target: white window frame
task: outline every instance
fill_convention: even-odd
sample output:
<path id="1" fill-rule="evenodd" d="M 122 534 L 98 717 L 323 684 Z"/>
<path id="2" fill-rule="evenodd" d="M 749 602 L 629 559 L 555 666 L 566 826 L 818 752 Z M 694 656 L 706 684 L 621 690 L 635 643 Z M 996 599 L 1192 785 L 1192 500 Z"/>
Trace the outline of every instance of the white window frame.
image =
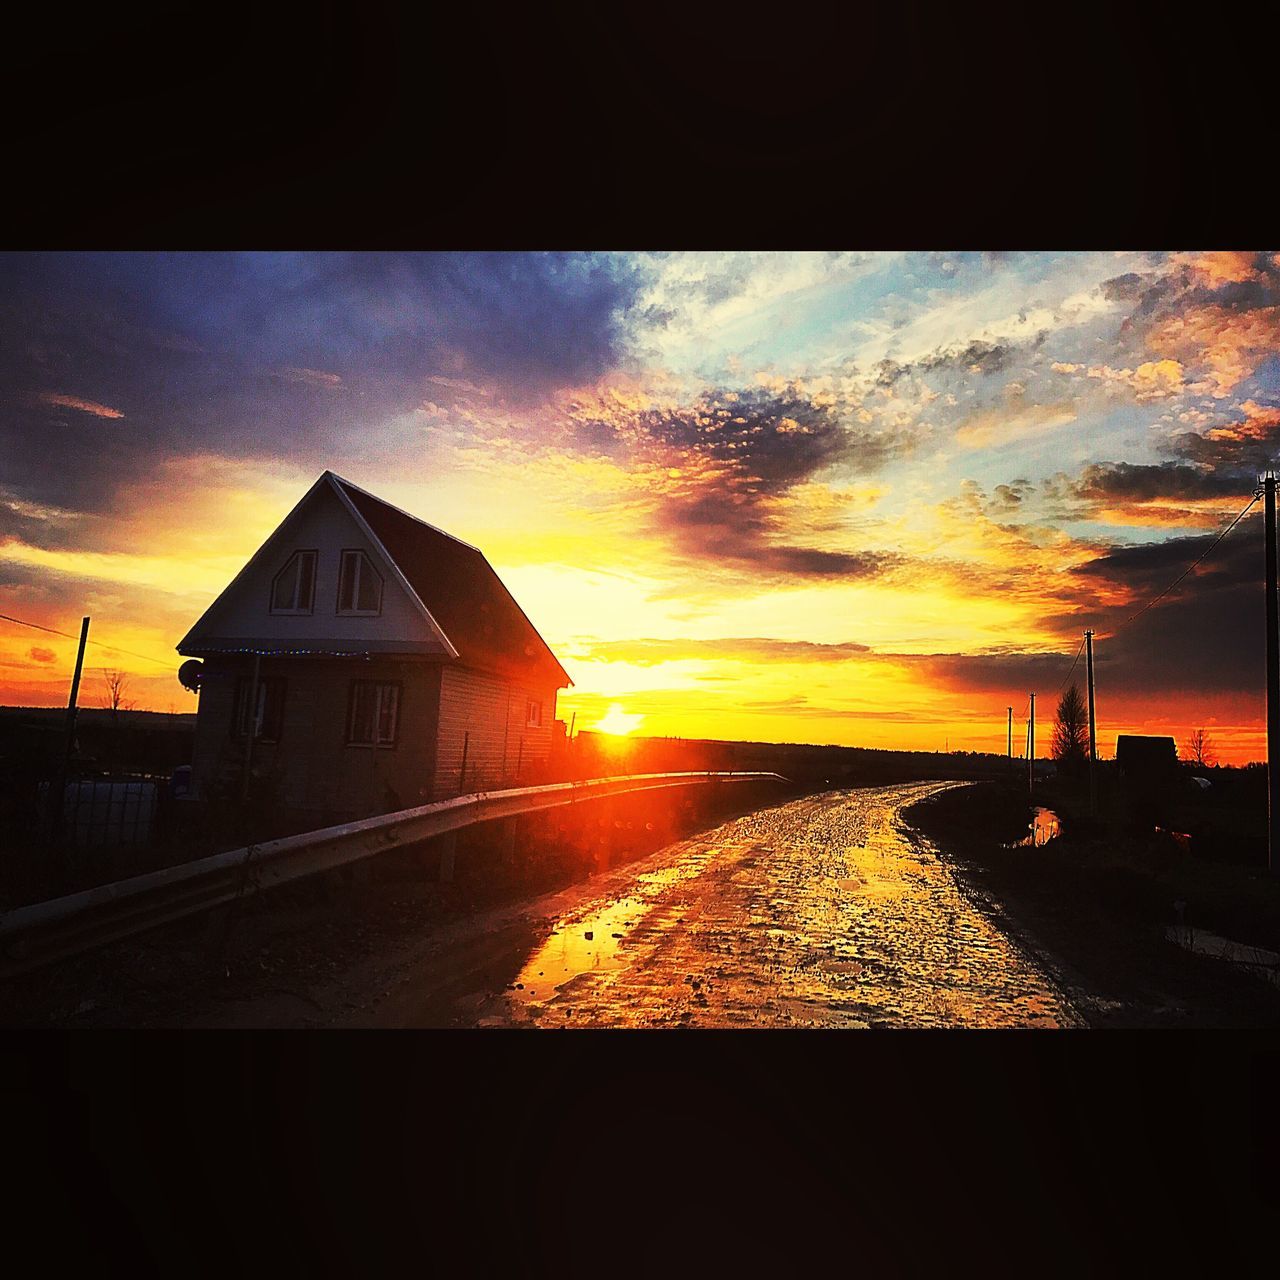
<path id="1" fill-rule="evenodd" d="M 346 745 L 352 747 L 384 749 L 394 749 L 398 742 L 399 719 L 402 697 L 402 687 L 400 681 L 352 680 L 349 692 L 346 732 Z M 356 740 L 354 736 L 357 704 L 357 686 L 366 686 L 371 690 L 374 701 L 372 719 L 373 739 L 369 741 Z M 384 699 L 389 691 L 394 701 L 391 734 L 390 739 L 380 739 L 378 735 L 382 717 Z"/>
<path id="2" fill-rule="evenodd" d="M 251 676 L 241 676 L 236 684 L 232 728 L 232 738 L 241 739 L 251 736 L 256 744 L 277 744 L 283 735 L 284 721 L 284 702 L 287 692 L 287 681 L 281 676 L 259 676 L 255 700 L 253 692 L 253 684 Z M 270 687 L 278 689 L 278 722 L 272 735 L 264 733 Z"/>
<path id="3" fill-rule="evenodd" d="M 336 606 L 335 612 L 339 616 L 358 616 L 371 617 L 380 615 L 383 597 L 384 581 L 382 574 L 378 572 L 367 553 L 361 548 L 347 548 L 340 552 Z M 377 603 L 374 609 L 342 608 L 342 590 L 345 566 L 349 556 L 355 558 L 356 567 L 351 596 L 353 604 L 360 599 L 360 587 L 365 573 L 372 573 L 377 583 Z"/>
<path id="4" fill-rule="evenodd" d="M 318 550 L 303 548 L 293 552 L 283 566 L 272 579 L 269 600 L 269 613 L 277 615 L 309 615 L 314 612 L 316 577 L 318 558 Z M 275 607 L 275 602 L 277 584 L 290 567 L 303 556 L 310 556 L 310 606 L 303 608 L 297 607 L 302 579 L 301 564 L 295 574 L 292 599 L 295 603 L 290 607 Z"/>
<path id="5" fill-rule="evenodd" d="M 541 728 L 543 724 L 542 713 L 543 704 L 541 700 L 527 699 L 526 712 L 526 727 L 535 728 Z"/>

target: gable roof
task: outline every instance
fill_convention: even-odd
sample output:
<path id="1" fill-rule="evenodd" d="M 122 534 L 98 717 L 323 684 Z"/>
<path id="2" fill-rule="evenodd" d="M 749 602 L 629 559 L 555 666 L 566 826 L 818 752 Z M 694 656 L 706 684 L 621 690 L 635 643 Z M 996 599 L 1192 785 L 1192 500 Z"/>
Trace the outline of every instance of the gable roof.
<path id="1" fill-rule="evenodd" d="M 541 676 L 556 679 L 560 688 L 573 682 L 480 550 L 410 515 L 329 471 L 324 475 L 352 508 L 465 664 L 515 677 Z"/>
<path id="2" fill-rule="evenodd" d="M 196 622 L 176 648 L 183 656 L 219 653 L 250 653 L 361 657 L 371 657 L 368 638 L 349 635 L 306 638 L 239 634 L 245 629 L 243 619 L 232 623 L 230 632 L 225 611 L 243 585 L 251 582 L 283 544 L 289 542 L 296 525 L 321 496 L 328 496 L 340 506 L 385 562 L 383 567 L 400 584 L 410 605 L 426 623 L 427 635 L 389 639 L 384 635 L 376 639 L 376 652 L 384 652 L 445 655 L 458 658 L 456 650 L 397 566 L 390 560 L 331 472 L 323 472 Z"/>

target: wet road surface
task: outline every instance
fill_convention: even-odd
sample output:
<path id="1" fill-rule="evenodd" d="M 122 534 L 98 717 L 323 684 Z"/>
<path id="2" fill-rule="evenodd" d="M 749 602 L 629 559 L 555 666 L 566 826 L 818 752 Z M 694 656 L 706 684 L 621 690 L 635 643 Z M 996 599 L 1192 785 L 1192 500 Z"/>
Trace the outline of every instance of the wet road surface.
<path id="1" fill-rule="evenodd" d="M 1035 961 L 1012 943 L 966 898 L 932 845 L 902 821 L 901 809 L 952 784 L 933 782 L 827 793 L 752 813 L 568 889 L 474 920 L 436 940 L 429 955 L 378 976 L 384 997 L 340 1020 L 348 1025 L 604 1027 L 1060 1027 L 1080 1024 L 1064 996 Z M 458 968 L 483 937 L 491 940 L 483 960 L 488 982 L 459 983 Z M 442 1004 L 441 965 L 453 955 L 449 1000 Z M 505 936 L 506 957 L 493 953 Z"/>

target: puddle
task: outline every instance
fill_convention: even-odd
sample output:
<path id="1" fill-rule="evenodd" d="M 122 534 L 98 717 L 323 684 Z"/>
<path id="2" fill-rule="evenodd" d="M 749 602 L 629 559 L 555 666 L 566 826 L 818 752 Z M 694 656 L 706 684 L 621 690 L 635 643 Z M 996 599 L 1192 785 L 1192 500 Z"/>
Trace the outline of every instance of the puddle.
<path id="1" fill-rule="evenodd" d="M 560 921 L 541 947 L 527 962 L 516 979 L 513 994 L 524 1001 L 540 1001 L 549 998 L 559 986 L 580 973 L 621 968 L 623 961 L 618 954 L 620 942 L 648 906 L 640 897 L 626 897 L 572 922 Z"/>
<path id="2" fill-rule="evenodd" d="M 720 851 L 714 847 L 674 865 L 635 876 L 632 887 L 638 891 L 582 914 L 576 912 L 559 919 L 543 945 L 531 955 L 515 979 L 509 994 L 525 1003 L 542 1003 L 551 998 L 557 989 L 582 973 L 622 969 L 628 959 L 620 954 L 621 945 L 655 904 L 655 900 L 665 890 L 700 873 L 706 860 Z"/>
<path id="3" fill-rule="evenodd" d="M 1036 805 L 1033 821 L 1028 830 L 1028 834 L 1020 839 L 1006 844 L 1005 848 L 1033 847 L 1041 847 L 1060 834 L 1061 828 L 1058 816 L 1050 809 Z"/>
<path id="4" fill-rule="evenodd" d="M 857 791 L 825 801 L 804 800 L 737 820 L 709 846 L 679 852 L 677 862 L 596 883 L 585 898 L 561 899 L 544 913 L 555 925 L 527 956 L 505 999 L 508 1018 L 520 1023 L 562 1026 L 1017 1026 L 1046 1028 L 1074 1021 L 1047 978 L 1011 950 L 996 927 L 971 907 L 932 847 L 912 834 L 898 818 L 902 806 L 937 789 L 937 783 Z M 1056 814 L 1041 810 L 1041 833 L 1056 829 Z"/>
<path id="5" fill-rule="evenodd" d="M 1155 832 L 1159 835 L 1166 836 L 1174 842 L 1183 853 L 1190 853 L 1192 846 L 1192 838 L 1189 833 L 1177 832 L 1156 825 Z"/>
<path id="6" fill-rule="evenodd" d="M 1280 986 L 1280 953 L 1226 939 L 1207 931 L 1182 925 L 1168 926 L 1165 932 L 1166 938 L 1187 950 L 1236 964 Z"/>

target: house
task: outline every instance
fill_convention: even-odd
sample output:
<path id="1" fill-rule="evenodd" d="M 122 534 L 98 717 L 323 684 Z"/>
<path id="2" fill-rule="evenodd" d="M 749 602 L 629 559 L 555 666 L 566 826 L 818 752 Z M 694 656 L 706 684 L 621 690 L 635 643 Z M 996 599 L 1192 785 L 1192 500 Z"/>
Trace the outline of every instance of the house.
<path id="1" fill-rule="evenodd" d="M 202 661 L 184 667 L 184 679 L 199 686 L 199 706 L 192 769 L 192 791 L 200 800 L 254 794 L 274 810 L 281 826 L 321 826 L 524 780 L 546 760 L 551 747 L 558 690 L 573 683 L 480 551 L 326 470 L 177 646 L 180 655 Z"/>

